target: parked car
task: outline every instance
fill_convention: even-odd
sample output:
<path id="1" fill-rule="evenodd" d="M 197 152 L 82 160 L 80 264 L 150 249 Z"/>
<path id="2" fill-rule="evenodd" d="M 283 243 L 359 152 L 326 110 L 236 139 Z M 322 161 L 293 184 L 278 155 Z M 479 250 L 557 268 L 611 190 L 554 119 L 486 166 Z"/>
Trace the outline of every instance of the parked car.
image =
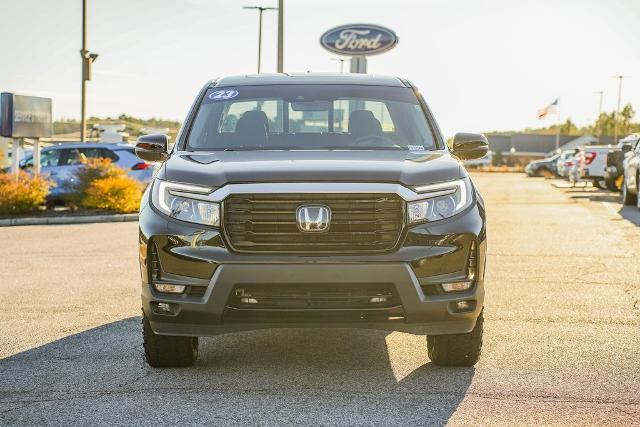
<path id="1" fill-rule="evenodd" d="M 622 203 L 625 205 L 635 205 L 640 209 L 640 143 L 637 143 L 633 151 L 627 149 L 625 154 L 624 165 L 622 189 Z"/>
<path id="2" fill-rule="evenodd" d="M 47 176 L 56 184 L 51 189 L 48 197 L 49 201 L 64 200 L 72 190 L 76 172 L 88 158 L 108 158 L 117 166 L 127 171 L 129 176 L 145 184 L 150 182 L 153 174 L 153 165 L 138 158 L 135 154 L 134 147 L 129 144 L 79 143 L 77 144 L 64 144 L 42 148 L 40 155 L 40 165 L 42 176 Z M 19 164 L 21 168 L 28 171 L 33 168 L 33 155 L 28 155 Z"/>
<path id="3" fill-rule="evenodd" d="M 561 152 L 556 162 L 556 169 L 558 176 L 562 177 L 567 178 L 573 166 L 574 162 L 573 163 L 574 150 L 566 150 Z"/>
<path id="4" fill-rule="evenodd" d="M 406 79 L 370 75 L 305 73 L 227 77 L 206 83 L 188 114 L 183 131 L 169 154 L 166 135 L 140 136 L 135 150 L 143 160 L 164 162 L 142 199 L 139 221 L 139 249 L 142 277 L 143 339 L 146 361 L 152 366 L 183 366 L 192 364 L 197 356 L 198 337 L 238 331 L 278 327 L 362 328 L 399 331 L 427 335 L 427 351 L 433 364 L 470 367 L 478 361 L 482 344 L 486 229 L 484 201 L 460 160 L 481 158 L 488 152 L 487 138 L 477 134 L 456 134 L 450 151 L 419 91 Z"/>
<path id="5" fill-rule="evenodd" d="M 584 169 L 582 179 L 590 180 L 595 188 L 606 189 L 605 172 L 607 156 L 612 147 L 608 146 L 586 146 L 581 148 L 584 153 L 585 160 L 584 165 Z"/>
<path id="6" fill-rule="evenodd" d="M 607 163 L 605 171 L 605 180 L 608 188 L 612 191 L 621 191 L 622 187 L 624 168 L 624 163 L 627 152 L 634 151 L 640 142 L 640 134 L 632 134 L 620 140 L 617 146 L 610 150 L 607 156 Z"/>
<path id="7" fill-rule="evenodd" d="M 557 162 L 560 157 L 560 154 L 555 154 L 550 157 L 544 159 L 536 160 L 529 162 L 525 167 L 525 172 L 529 177 L 540 176 L 551 177 L 557 175 Z"/>

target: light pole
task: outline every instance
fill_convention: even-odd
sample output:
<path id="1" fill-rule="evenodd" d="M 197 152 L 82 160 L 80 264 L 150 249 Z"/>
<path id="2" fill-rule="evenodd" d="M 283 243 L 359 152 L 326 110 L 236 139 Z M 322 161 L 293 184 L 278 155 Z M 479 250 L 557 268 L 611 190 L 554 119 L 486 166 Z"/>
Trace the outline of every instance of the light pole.
<path id="1" fill-rule="evenodd" d="M 340 63 L 340 73 L 343 73 L 344 71 L 344 63 L 346 60 L 347 59 L 339 58 L 331 58 L 331 60 L 335 61 L 339 61 Z"/>
<path id="2" fill-rule="evenodd" d="M 283 72 L 284 57 L 283 59 L 284 51 L 283 53 L 284 35 L 284 0 L 278 0 L 278 36 L 277 69 L 278 74 Z"/>
<path id="3" fill-rule="evenodd" d="M 596 126 L 598 122 L 602 113 L 603 93 L 603 91 L 597 91 L 593 93 L 600 95 L 599 96 L 599 104 L 598 115 L 596 121 Z M 602 135 L 601 129 L 595 129 L 598 133 L 598 139 L 600 143 L 601 133 Z"/>
<path id="4" fill-rule="evenodd" d="M 86 82 L 91 80 L 91 70 L 93 62 L 97 59 L 98 54 L 90 52 L 86 47 L 86 0 L 82 0 L 82 48 L 80 52 L 82 60 L 81 95 L 81 133 L 80 138 L 82 142 L 86 142 Z"/>
<path id="5" fill-rule="evenodd" d="M 621 97 L 622 87 L 622 81 L 625 76 L 621 75 L 617 76 L 614 77 L 619 79 L 619 85 L 618 96 L 617 107 L 614 119 L 614 144 L 616 144 L 618 139 L 618 119 L 620 112 Z"/>
<path id="6" fill-rule="evenodd" d="M 259 14 L 258 42 L 258 54 L 257 71 L 258 75 L 261 71 L 261 51 L 262 31 L 263 13 L 267 10 L 277 10 L 277 8 L 273 7 L 251 6 L 247 6 L 242 9 L 249 9 L 258 10 Z"/>

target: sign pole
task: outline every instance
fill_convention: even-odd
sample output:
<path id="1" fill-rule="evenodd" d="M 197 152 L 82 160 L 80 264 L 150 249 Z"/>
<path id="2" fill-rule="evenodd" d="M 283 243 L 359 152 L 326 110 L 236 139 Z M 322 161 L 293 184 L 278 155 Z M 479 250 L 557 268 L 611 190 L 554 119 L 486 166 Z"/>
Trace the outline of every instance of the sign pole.
<path id="1" fill-rule="evenodd" d="M 40 167 L 41 169 L 40 160 L 40 140 L 39 138 L 35 138 L 33 146 L 33 163 L 34 173 L 36 176 L 40 175 Z"/>
<path id="2" fill-rule="evenodd" d="M 19 166 L 19 157 L 20 139 L 16 138 L 13 138 L 12 149 L 12 166 L 11 171 L 17 181 L 18 176 Z"/>
<path id="3" fill-rule="evenodd" d="M 367 63 L 366 56 L 360 55 L 356 55 L 358 56 L 353 56 L 350 61 L 350 73 L 359 73 L 366 74 L 367 70 Z"/>
<path id="4" fill-rule="evenodd" d="M 82 47 L 81 54 L 82 60 L 81 105 L 81 132 L 80 138 L 81 142 L 86 142 L 86 129 L 87 125 L 86 118 L 86 92 L 87 68 L 88 52 L 86 48 L 86 0 L 82 0 Z"/>

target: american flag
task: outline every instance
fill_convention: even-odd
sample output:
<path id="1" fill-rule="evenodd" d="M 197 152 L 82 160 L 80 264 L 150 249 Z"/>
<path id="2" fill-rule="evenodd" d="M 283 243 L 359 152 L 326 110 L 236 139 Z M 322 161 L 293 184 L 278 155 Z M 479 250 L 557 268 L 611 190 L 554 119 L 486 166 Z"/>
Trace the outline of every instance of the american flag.
<path id="1" fill-rule="evenodd" d="M 538 119 L 542 119 L 546 117 L 549 113 L 557 111 L 558 101 L 559 103 L 559 98 L 557 98 L 550 104 L 542 109 L 538 110 Z"/>

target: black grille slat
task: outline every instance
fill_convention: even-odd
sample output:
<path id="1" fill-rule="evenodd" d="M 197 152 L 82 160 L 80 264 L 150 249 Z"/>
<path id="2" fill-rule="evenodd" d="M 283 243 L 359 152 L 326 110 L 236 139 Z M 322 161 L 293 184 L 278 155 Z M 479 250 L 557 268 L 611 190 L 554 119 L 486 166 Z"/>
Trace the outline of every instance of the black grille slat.
<path id="1" fill-rule="evenodd" d="M 226 236 L 233 249 L 240 252 L 316 253 L 321 252 L 385 252 L 393 249 L 398 242 L 403 226 L 404 204 L 401 198 L 394 194 L 273 194 L 231 195 L 224 202 L 224 224 Z M 323 233 L 306 233 L 299 230 L 296 221 L 296 212 L 299 207 L 307 204 L 320 204 L 328 206 L 331 210 L 331 222 L 329 230 Z"/>
<path id="2" fill-rule="evenodd" d="M 229 298 L 227 305 L 234 308 L 249 309 L 367 309 L 395 307 L 401 305 L 392 285 L 332 284 L 300 284 L 290 285 L 256 284 L 254 285 L 237 285 Z M 379 302 L 371 302 L 371 298 L 385 298 Z"/>

